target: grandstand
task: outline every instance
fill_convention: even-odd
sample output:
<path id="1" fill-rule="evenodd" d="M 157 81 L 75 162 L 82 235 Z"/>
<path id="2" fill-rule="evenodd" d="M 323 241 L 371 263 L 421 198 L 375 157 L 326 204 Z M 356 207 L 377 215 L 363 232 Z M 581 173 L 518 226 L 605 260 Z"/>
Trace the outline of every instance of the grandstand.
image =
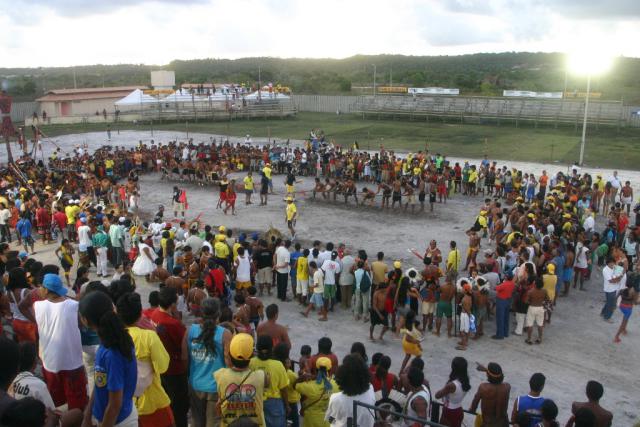
<path id="1" fill-rule="evenodd" d="M 544 99 L 488 97 L 434 96 L 363 96 L 350 108 L 351 112 L 360 114 L 364 117 L 386 118 L 406 117 L 411 120 L 448 119 L 462 123 L 494 123 L 509 122 L 518 125 L 525 122 L 533 123 L 536 127 L 540 124 L 550 124 L 557 127 L 558 124 L 571 124 L 578 127 L 584 119 L 584 101 L 573 99 Z M 588 116 L 588 123 L 597 127 L 603 125 L 619 127 L 628 125 L 631 119 L 622 102 L 610 101 L 590 101 Z"/>

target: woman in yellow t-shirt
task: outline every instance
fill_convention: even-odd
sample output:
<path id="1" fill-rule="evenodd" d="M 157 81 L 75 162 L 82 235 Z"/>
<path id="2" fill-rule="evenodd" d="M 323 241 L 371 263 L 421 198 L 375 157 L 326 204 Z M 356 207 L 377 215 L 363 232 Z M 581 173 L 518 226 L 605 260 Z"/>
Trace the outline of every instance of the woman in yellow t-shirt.
<path id="1" fill-rule="evenodd" d="M 301 410 L 300 412 L 303 417 L 303 427 L 329 427 L 329 423 L 324 418 L 329 404 L 329 400 L 331 395 L 340 391 L 338 386 L 329 373 L 332 367 L 332 363 L 330 359 L 326 357 L 321 357 L 316 360 L 317 378 L 311 378 L 308 376 L 298 378 L 298 382 L 295 386 L 295 390 L 301 395 Z"/>
<path id="2" fill-rule="evenodd" d="M 289 385 L 289 379 L 283 365 L 280 361 L 272 359 L 273 342 L 270 336 L 259 336 L 256 344 L 257 356 L 252 358 L 249 364 L 250 369 L 254 371 L 262 370 L 269 379 L 269 385 L 264 389 L 263 398 L 263 408 L 266 425 L 271 426 L 286 426 L 286 416 L 288 404 L 287 389 Z"/>

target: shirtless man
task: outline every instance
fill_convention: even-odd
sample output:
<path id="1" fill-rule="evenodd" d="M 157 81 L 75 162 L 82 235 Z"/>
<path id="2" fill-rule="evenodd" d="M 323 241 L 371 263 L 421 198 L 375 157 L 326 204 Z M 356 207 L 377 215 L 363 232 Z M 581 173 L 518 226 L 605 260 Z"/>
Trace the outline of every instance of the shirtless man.
<path id="1" fill-rule="evenodd" d="M 189 292 L 187 298 L 187 306 L 189 310 L 193 316 L 198 317 L 201 315 L 201 304 L 204 299 L 208 297 L 208 295 L 204 288 L 204 280 L 197 280 L 194 285 L 194 286 Z"/>
<path id="2" fill-rule="evenodd" d="M 183 269 L 181 266 L 176 266 L 173 270 L 172 275 L 164 281 L 165 286 L 170 287 L 176 289 L 178 295 L 183 295 L 183 288 L 186 282 L 184 278 L 182 277 Z"/>
<path id="3" fill-rule="evenodd" d="M 573 427 L 575 424 L 575 419 L 579 412 L 580 411 L 589 410 L 594 416 L 596 421 L 594 425 L 596 427 L 610 427 L 612 424 L 613 414 L 609 411 L 603 408 L 599 403 L 604 393 L 604 388 L 599 382 L 591 380 L 587 383 L 586 390 L 587 402 L 573 402 L 571 409 L 572 415 L 566 424 L 566 427 Z"/>
<path id="4" fill-rule="evenodd" d="M 357 191 L 356 185 L 352 179 L 348 179 L 345 183 L 343 187 L 343 193 L 345 200 L 345 204 L 349 203 L 348 202 L 348 197 L 353 196 L 355 200 L 356 205 L 358 204 Z"/>
<path id="5" fill-rule="evenodd" d="M 325 186 L 320 179 L 320 178 L 316 177 L 315 180 L 315 185 L 312 194 L 312 198 L 314 199 L 316 198 L 316 194 L 322 194 L 323 198 L 327 199 L 326 198 L 325 191 Z"/>
<path id="6" fill-rule="evenodd" d="M 473 300 L 476 322 L 476 333 L 473 339 L 475 340 L 484 335 L 483 327 L 484 321 L 488 319 L 489 299 L 489 285 L 485 279 L 479 276 L 476 280 L 479 287 L 473 293 Z"/>
<path id="7" fill-rule="evenodd" d="M 405 192 L 401 195 L 406 196 L 406 201 L 404 209 L 406 212 L 408 207 L 410 204 L 412 209 L 411 212 L 415 214 L 415 196 L 414 194 L 415 190 L 408 184 L 410 183 L 404 183 L 402 187 Z"/>
<path id="8" fill-rule="evenodd" d="M 452 320 L 453 312 L 452 304 L 451 304 L 456 292 L 455 286 L 452 282 L 451 275 L 447 275 L 446 282 L 440 286 L 440 297 L 437 303 L 436 312 L 436 326 L 435 335 L 440 337 L 440 330 L 443 316 L 447 318 L 447 336 L 451 338 L 453 324 Z"/>
<path id="9" fill-rule="evenodd" d="M 373 207 L 376 195 L 377 194 L 365 187 L 362 191 L 363 195 L 363 196 L 362 200 L 360 204 L 361 206 L 365 205 L 365 203 L 369 205 L 367 206 Z"/>
<path id="10" fill-rule="evenodd" d="M 378 189 L 377 190 L 376 195 L 379 194 L 382 189 L 383 194 L 382 195 L 382 203 L 381 207 L 384 209 L 385 207 L 389 209 L 389 201 L 391 197 L 392 190 L 390 186 L 383 182 L 378 185 Z"/>
<path id="11" fill-rule="evenodd" d="M 472 288 L 470 283 L 465 283 L 463 287 L 464 294 L 461 301 L 462 310 L 460 314 L 460 331 L 461 339 L 456 347 L 457 350 L 461 350 L 463 351 L 467 349 L 468 342 L 470 331 L 470 320 L 472 305 Z"/>
<path id="12" fill-rule="evenodd" d="M 529 305 L 526 317 L 525 327 L 527 328 L 527 338 L 526 343 L 530 345 L 533 344 L 531 340 L 534 323 L 537 325 L 538 333 L 538 339 L 536 340 L 536 344 L 542 343 L 544 323 L 544 303 L 550 300 L 546 289 L 544 289 L 542 279 L 537 279 L 535 283 L 535 288 L 530 289 L 526 297 L 526 303 Z"/>
<path id="13" fill-rule="evenodd" d="M 505 225 L 503 219 L 503 215 L 501 211 L 496 214 L 496 218 L 493 224 L 493 230 L 491 235 L 490 240 L 495 241 L 496 245 L 500 245 L 504 238 L 505 233 L 504 230 Z"/>
<path id="14" fill-rule="evenodd" d="M 433 325 L 433 319 L 435 311 L 437 299 L 436 298 L 436 292 L 439 286 L 439 280 L 442 276 L 442 272 L 437 266 L 433 264 L 432 258 L 425 256 L 423 260 L 424 266 L 425 266 L 421 273 L 424 283 L 420 291 L 420 295 L 422 299 L 423 332 L 428 328 L 431 332 Z"/>
<path id="15" fill-rule="evenodd" d="M 396 202 L 401 208 L 402 204 L 401 198 L 402 196 L 401 189 L 402 191 L 402 185 L 401 180 L 397 179 L 393 181 L 392 187 L 393 191 L 392 198 L 392 202 L 391 209 L 395 208 Z"/>
<path id="16" fill-rule="evenodd" d="M 420 212 L 424 212 L 426 195 L 426 182 L 424 178 L 425 177 L 423 177 L 418 180 L 418 185 L 417 189 L 418 193 L 418 199 L 420 203 Z"/>
<path id="17" fill-rule="evenodd" d="M 386 282 L 381 282 L 378 286 L 373 295 L 372 304 L 370 311 L 370 318 L 371 320 L 369 340 L 374 341 L 373 333 L 376 325 L 382 325 L 382 330 L 379 337 L 379 340 L 383 340 L 384 333 L 389 329 L 388 324 L 388 314 L 385 310 L 385 302 L 387 291 L 387 286 Z"/>
<path id="18" fill-rule="evenodd" d="M 439 265 L 442 261 L 442 257 L 441 250 L 437 246 L 437 240 L 431 240 L 428 247 L 425 252 L 424 257 L 428 257 L 431 258 L 431 264 L 439 268 Z"/>
<path id="19" fill-rule="evenodd" d="M 267 320 L 264 322 L 259 324 L 256 330 L 256 336 L 266 335 L 270 336 L 275 346 L 276 344 L 283 342 L 291 349 L 291 345 L 287 330 L 285 327 L 277 323 L 279 309 L 276 304 L 272 304 L 266 307 L 266 314 Z"/>
<path id="20" fill-rule="evenodd" d="M 508 409 L 511 385 L 504 382 L 504 376 L 500 365 L 493 363 L 489 363 L 487 368 L 479 364 L 476 369 L 482 372 L 486 372 L 488 382 L 480 384 L 469 409 L 470 413 L 475 413 L 480 403 L 482 417 L 482 422 L 481 427 L 509 427 Z"/>
<path id="21" fill-rule="evenodd" d="M 463 271 L 465 271 L 471 266 L 476 267 L 476 259 L 478 252 L 480 248 L 480 243 L 481 239 L 475 230 L 470 230 L 465 233 L 469 236 L 469 247 L 467 253 L 467 257 Z"/>
<path id="22" fill-rule="evenodd" d="M 322 194 L 324 199 L 329 199 L 330 195 L 334 188 L 334 184 L 331 182 L 330 178 L 326 177 L 325 182 Z"/>

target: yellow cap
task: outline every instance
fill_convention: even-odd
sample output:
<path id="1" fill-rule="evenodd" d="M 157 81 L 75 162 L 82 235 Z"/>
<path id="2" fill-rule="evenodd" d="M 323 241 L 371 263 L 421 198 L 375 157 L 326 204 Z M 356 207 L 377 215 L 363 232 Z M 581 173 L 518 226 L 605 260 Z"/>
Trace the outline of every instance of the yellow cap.
<path id="1" fill-rule="evenodd" d="M 556 268 L 554 264 L 548 264 L 547 267 L 547 272 L 551 274 L 554 274 L 555 272 L 555 268 Z"/>
<path id="2" fill-rule="evenodd" d="M 530 212 L 527 216 L 528 218 L 535 219 L 535 214 L 531 213 Z"/>
<path id="3" fill-rule="evenodd" d="M 45 190 L 50 190 L 51 188 L 52 187 L 47 185 L 45 188 Z"/>
<path id="4" fill-rule="evenodd" d="M 28 184 L 33 184 L 33 180 L 28 180 Z"/>
<path id="5" fill-rule="evenodd" d="M 22 187 L 18 190 L 21 192 L 26 192 L 27 190 L 26 188 Z"/>
<path id="6" fill-rule="evenodd" d="M 286 199 L 287 202 L 292 202 L 293 200 L 294 199 L 290 196 L 289 195 Z"/>
<path id="7" fill-rule="evenodd" d="M 397 261 L 394 261 L 393 265 L 395 269 L 397 269 L 401 268 L 402 265 L 400 261 L 399 260 L 395 260 Z"/>
<path id="8" fill-rule="evenodd" d="M 563 216 L 563 218 L 565 218 L 570 219 L 571 217 L 571 215 L 567 213 L 566 212 Z"/>
<path id="9" fill-rule="evenodd" d="M 230 355 L 233 359 L 240 360 L 250 360 L 253 355 L 254 341 L 253 337 L 251 335 L 244 333 L 239 333 L 233 337 L 230 343 L 229 350 Z"/>
<path id="10" fill-rule="evenodd" d="M 518 197 L 517 196 L 516 201 L 522 201 L 525 200 L 521 197 Z"/>
<path id="11" fill-rule="evenodd" d="M 332 366 L 332 364 L 331 360 L 327 357 L 319 357 L 316 361 L 316 368 L 319 369 L 324 367 L 327 371 L 331 370 Z"/>
<path id="12" fill-rule="evenodd" d="M 480 215 L 486 215 L 487 213 L 487 211 L 485 210 L 481 210 L 480 213 Z"/>
<path id="13" fill-rule="evenodd" d="M 226 230 L 225 226 L 221 225 L 221 227 L 220 225 L 218 229 L 220 233 L 225 232 L 226 232 Z"/>
<path id="14" fill-rule="evenodd" d="M 217 239 L 219 242 L 224 242 L 226 240 L 224 235 L 219 235 L 218 234 Z"/>

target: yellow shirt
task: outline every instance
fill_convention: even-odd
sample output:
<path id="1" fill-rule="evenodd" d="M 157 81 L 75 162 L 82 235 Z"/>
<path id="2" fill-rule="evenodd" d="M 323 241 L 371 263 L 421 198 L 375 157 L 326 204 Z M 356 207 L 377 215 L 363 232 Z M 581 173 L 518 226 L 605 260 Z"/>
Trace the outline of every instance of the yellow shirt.
<path id="1" fill-rule="evenodd" d="M 262 170 L 266 178 L 271 179 L 271 177 L 272 169 L 270 167 L 266 166 Z"/>
<path id="2" fill-rule="evenodd" d="M 245 190 L 253 190 L 254 188 L 253 178 L 248 176 L 243 179 L 244 185 Z"/>
<path id="3" fill-rule="evenodd" d="M 105 160 L 105 168 L 108 169 L 113 169 L 114 163 L 114 161 L 110 159 L 106 159 L 108 160 Z"/>
<path id="4" fill-rule="evenodd" d="M 293 220 L 294 216 L 297 212 L 297 209 L 294 203 L 289 203 L 288 205 L 287 203 L 286 212 L 287 220 L 289 221 Z"/>
<path id="5" fill-rule="evenodd" d="M 286 372 L 289 380 L 289 385 L 287 388 L 287 397 L 289 403 L 295 403 L 299 402 L 301 397 L 299 393 L 295 390 L 296 382 L 299 376 L 293 371 L 288 368 Z"/>
<path id="6" fill-rule="evenodd" d="M 593 183 L 597 185 L 598 191 L 604 191 L 605 185 L 605 183 L 603 179 L 595 179 L 597 180 Z"/>
<path id="7" fill-rule="evenodd" d="M 233 256 L 233 260 L 236 260 L 238 257 L 238 249 L 243 246 L 239 243 L 238 242 L 234 243 L 232 250 Z"/>
<path id="8" fill-rule="evenodd" d="M 469 174 L 468 182 L 473 183 L 477 182 L 478 177 L 478 173 L 476 171 L 472 170 L 471 170 Z"/>
<path id="9" fill-rule="evenodd" d="M 460 252 L 458 249 L 454 249 L 449 252 L 447 259 L 447 269 L 449 270 L 458 271 L 461 261 L 461 257 Z"/>
<path id="10" fill-rule="evenodd" d="M 306 257 L 302 256 L 297 259 L 296 275 L 297 279 L 304 280 L 308 280 L 309 276 L 308 263 L 308 258 Z"/>
<path id="11" fill-rule="evenodd" d="M 156 332 L 132 326 L 128 328 L 129 335 L 131 336 L 135 347 L 136 360 L 150 363 L 153 368 L 153 377 L 151 385 L 144 391 L 143 395 L 137 398 L 134 397 L 134 402 L 139 415 L 149 415 L 160 409 L 167 407 L 171 403 L 170 399 L 164 390 L 161 383 L 160 375 L 166 371 L 169 365 L 170 357 Z"/>
<path id="12" fill-rule="evenodd" d="M 323 381 L 319 385 L 315 379 L 296 384 L 296 390 L 306 399 L 300 404 L 304 410 L 304 420 L 303 427 L 328 427 L 329 423 L 324 420 L 324 416 L 328 407 L 331 394 L 339 392 L 339 388 L 333 379 L 329 379 L 332 389 L 325 391 Z"/>
<path id="13" fill-rule="evenodd" d="M 255 371 L 258 370 L 264 371 L 269 379 L 269 386 L 264 391 L 264 400 L 271 398 L 275 398 L 277 399 L 281 398 L 281 390 L 285 388 L 289 385 L 289 379 L 283 364 L 279 361 L 271 359 L 266 360 L 262 360 L 254 356 L 250 361 L 249 368 Z"/>
<path id="14" fill-rule="evenodd" d="M 67 217 L 67 224 L 75 224 L 75 217 L 81 210 L 79 206 L 75 205 L 70 205 L 65 207 L 65 213 Z"/>
<path id="15" fill-rule="evenodd" d="M 263 394 L 265 378 L 264 372 L 260 371 L 235 371 L 229 368 L 223 368 L 216 371 L 213 375 L 217 384 L 220 396 L 233 396 L 233 398 L 225 400 L 221 408 L 222 415 L 220 423 L 221 427 L 225 427 L 240 417 L 245 416 L 255 422 L 261 427 L 265 426 L 263 406 L 263 399 L 259 397 Z M 244 381 L 241 394 L 237 392 L 238 385 Z"/>
<path id="16" fill-rule="evenodd" d="M 556 286 L 558 278 L 555 274 L 543 274 L 542 278 L 543 282 L 543 289 L 546 290 L 550 300 L 553 301 L 555 298 L 556 290 Z"/>
<path id="17" fill-rule="evenodd" d="M 216 242 L 214 246 L 214 249 L 215 257 L 223 259 L 227 258 L 229 255 L 229 249 L 226 243 L 222 242 Z"/>

